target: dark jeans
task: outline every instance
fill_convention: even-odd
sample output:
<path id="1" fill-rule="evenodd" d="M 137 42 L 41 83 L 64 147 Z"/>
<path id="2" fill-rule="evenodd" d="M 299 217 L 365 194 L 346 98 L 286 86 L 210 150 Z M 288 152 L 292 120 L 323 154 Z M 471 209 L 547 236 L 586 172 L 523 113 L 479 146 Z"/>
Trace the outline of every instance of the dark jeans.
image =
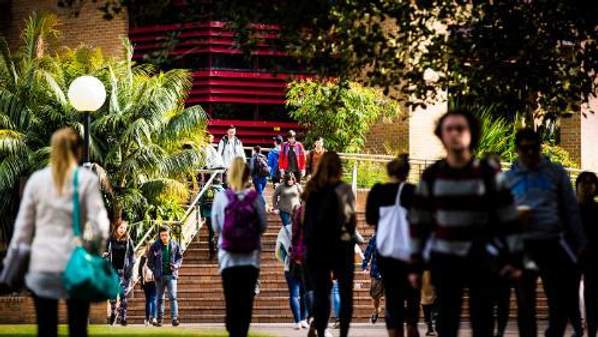
<path id="1" fill-rule="evenodd" d="M 496 276 L 495 279 L 495 296 L 494 301 L 495 317 L 494 322 L 495 336 L 500 337 L 504 336 L 508 322 L 510 310 L 511 282 L 503 278 Z"/>
<path id="2" fill-rule="evenodd" d="M 570 318 L 574 318 L 579 310 L 578 281 L 576 266 L 561 245 L 558 240 L 544 240 L 540 241 L 525 241 L 525 252 L 537 265 L 539 272 L 525 270 L 522 279 L 517 283 L 516 290 L 518 306 L 518 324 L 521 337 L 536 337 L 537 333 L 536 316 L 536 293 L 538 274 L 542 279 L 545 293 L 547 297 L 549 309 L 549 322 L 545 337 L 560 337 L 564 335 L 567 323 Z"/>
<path id="3" fill-rule="evenodd" d="M 433 253 L 430 260 L 432 281 L 437 290 L 437 302 L 438 310 L 437 329 L 439 337 L 457 337 L 460 324 L 462 301 L 465 288 L 469 288 L 469 310 L 473 337 L 492 337 L 492 305 L 494 294 L 494 290 L 492 282 L 492 276 L 488 269 L 484 269 L 481 263 L 472 258 L 438 253 Z"/>
<path id="4" fill-rule="evenodd" d="M 149 321 L 157 316 L 157 291 L 155 282 L 144 283 L 143 288 L 145 296 L 145 319 Z"/>
<path id="5" fill-rule="evenodd" d="M 321 253 L 311 257 L 307 256 L 307 265 L 314 291 L 314 323 L 319 336 L 323 336 L 328 324 L 328 320 L 330 315 L 330 298 L 332 283 L 332 273 L 338 281 L 341 301 L 340 314 L 340 337 L 346 337 L 348 333 L 353 311 L 353 293 L 354 263 L 354 243 L 343 243 L 329 253 L 327 257 L 322 258 Z M 311 250 L 308 248 L 308 255 Z"/>
<path id="6" fill-rule="evenodd" d="M 293 316 L 295 324 L 296 323 L 307 319 L 308 314 L 307 311 L 307 305 L 305 289 L 303 283 L 302 278 L 296 276 L 298 275 L 293 275 L 289 272 L 285 272 L 285 276 L 289 290 L 289 303 Z"/>
<path id="7" fill-rule="evenodd" d="M 34 295 L 34 299 L 38 329 L 38 337 L 56 337 L 58 332 L 57 328 L 58 324 L 58 300 L 38 297 Z M 89 301 L 67 300 L 67 308 L 69 335 L 71 337 L 88 337 L 87 329 L 90 306 Z"/>
<path id="8" fill-rule="evenodd" d="M 110 300 L 111 311 L 111 315 L 118 318 L 122 321 L 127 321 L 128 297 L 126 293 L 130 283 L 130 278 L 125 277 L 124 270 L 118 270 L 117 273 L 119 277 L 121 292 L 119 293 L 119 297 L 120 301 L 117 309 L 117 299 Z"/>
<path id="9" fill-rule="evenodd" d="M 263 195 L 263 192 L 267 184 L 267 177 L 256 177 L 258 176 L 251 178 L 253 179 L 253 183 L 255 187 L 255 188 L 259 195 Z"/>
<path id="10" fill-rule="evenodd" d="M 226 305 L 226 328 L 230 337 L 246 337 L 248 332 L 252 317 L 252 311 L 255 292 L 255 288 L 259 272 L 259 269 L 252 266 L 242 266 L 238 267 L 233 267 L 224 269 L 221 274 Z"/>
<path id="11" fill-rule="evenodd" d="M 585 305 L 588 337 L 596 337 L 598 326 L 598 267 L 594 260 L 593 263 L 589 263 L 585 265 L 583 270 L 584 284 L 584 299 Z"/>
<path id="12" fill-rule="evenodd" d="M 212 258 L 216 253 L 216 246 L 215 233 L 212 226 L 211 221 L 211 217 L 205 217 L 205 223 L 208 229 L 208 253 L 210 258 Z"/>
<path id="13" fill-rule="evenodd" d="M 421 296 L 420 290 L 412 287 L 408 281 L 408 270 L 405 263 L 397 259 L 382 257 L 378 257 L 378 265 L 384 281 L 384 286 L 386 305 L 386 323 L 387 329 L 394 330 L 402 328 L 404 322 L 412 326 L 416 326 L 418 322 L 419 316 L 420 296 Z"/>
<path id="14" fill-rule="evenodd" d="M 283 227 L 292 223 L 292 217 L 290 213 L 282 211 L 279 212 L 279 213 L 281 220 Z"/>

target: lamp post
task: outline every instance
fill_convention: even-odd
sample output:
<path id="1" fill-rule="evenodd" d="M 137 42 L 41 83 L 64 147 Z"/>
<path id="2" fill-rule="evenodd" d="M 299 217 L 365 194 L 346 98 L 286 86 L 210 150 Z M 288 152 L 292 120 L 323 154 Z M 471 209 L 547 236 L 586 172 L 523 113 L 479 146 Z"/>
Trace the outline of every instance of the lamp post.
<path id="1" fill-rule="evenodd" d="M 90 147 L 90 134 L 91 112 L 95 112 L 104 104 L 106 97 L 106 93 L 104 85 L 96 77 L 85 75 L 77 78 L 70 84 L 68 92 L 68 97 L 71 104 L 77 111 L 84 113 L 84 142 L 83 165 L 86 166 L 90 165 L 89 149 Z"/>

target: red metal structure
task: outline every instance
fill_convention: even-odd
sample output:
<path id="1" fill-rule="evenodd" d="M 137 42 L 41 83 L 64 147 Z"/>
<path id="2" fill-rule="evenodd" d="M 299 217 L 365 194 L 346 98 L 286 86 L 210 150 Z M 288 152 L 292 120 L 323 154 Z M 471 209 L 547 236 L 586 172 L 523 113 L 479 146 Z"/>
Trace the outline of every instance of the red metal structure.
<path id="1" fill-rule="evenodd" d="M 133 27 L 129 30 L 129 37 L 135 47 L 134 59 L 141 60 L 146 55 L 162 55 L 166 57 L 170 66 L 192 69 L 193 86 L 186 104 L 200 104 L 210 116 L 209 131 L 215 135 L 216 141 L 224 134 L 229 125 L 237 126 L 239 136 L 246 145 L 270 145 L 273 136 L 281 134 L 290 129 L 298 129 L 298 124 L 289 118 L 284 106 L 288 80 L 307 78 L 304 70 L 286 53 L 275 46 L 279 29 L 277 25 L 254 24 L 249 27 L 256 41 L 250 48 L 250 58 L 239 47 L 234 33 L 229 30 L 224 22 L 211 21 L 207 22 Z"/>

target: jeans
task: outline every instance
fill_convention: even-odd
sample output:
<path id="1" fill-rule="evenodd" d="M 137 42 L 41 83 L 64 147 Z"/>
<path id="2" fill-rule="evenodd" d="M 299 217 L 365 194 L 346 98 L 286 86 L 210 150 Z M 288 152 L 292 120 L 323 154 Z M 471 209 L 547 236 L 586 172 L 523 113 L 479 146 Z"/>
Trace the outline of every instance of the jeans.
<path id="1" fill-rule="evenodd" d="M 331 301 L 334 314 L 334 315 L 337 320 L 340 319 L 340 294 L 339 285 L 337 280 L 333 280 L 333 283 L 331 293 Z"/>
<path id="2" fill-rule="evenodd" d="M 330 314 L 330 297 L 332 285 L 331 276 L 332 272 L 338 281 L 340 296 L 340 337 L 347 337 L 353 312 L 353 282 L 355 266 L 354 265 L 354 244 L 350 242 L 339 244 L 333 251 L 332 260 L 307 256 L 308 270 L 314 290 L 314 323 L 319 336 L 323 336 L 327 327 Z"/>
<path id="3" fill-rule="evenodd" d="M 224 269 L 221 274 L 226 306 L 226 319 L 225 317 L 226 328 L 230 337 L 247 337 L 252 316 L 253 303 L 255 295 L 255 288 L 259 272 L 259 269 L 252 266 L 240 266 L 238 267 L 232 267 Z"/>
<path id="4" fill-rule="evenodd" d="M 157 299 L 158 321 L 163 320 L 165 307 L 164 302 L 164 297 L 165 291 L 167 291 L 170 304 L 171 319 L 175 319 L 178 318 L 178 312 L 177 289 L 177 280 L 171 275 L 166 275 L 156 280 Z"/>
<path id="5" fill-rule="evenodd" d="M 280 216 L 282 223 L 283 226 L 286 226 L 292 223 L 292 216 L 290 213 L 282 211 L 280 211 Z"/>
<path id="6" fill-rule="evenodd" d="M 143 288 L 145 296 L 145 320 L 149 321 L 154 318 L 156 318 L 157 311 L 156 304 L 156 286 L 155 282 L 151 282 L 143 285 Z"/>
<path id="7" fill-rule="evenodd" d="M 393 330 L 402 329 L 404 321 L 411 326 L 416 326 L 419 319 L 419 309 L 421 292 L 410 285 L 408 281 L 408 267 L 406 263 L 396 259 L 384 257 L 379 257 L 378 264 L 382 275 L 384 287 L 386 303 L 386 325 L 388 330 Z"/>
<path id="8" fill-rule="evenodd" d="M 492 306 L 494 298 L 494 290 L 491 271 L 484 268 L 480 262 L 472 258 L 439 253 L 432 253 L 430 260 L 432 281 L 437 291 L 437 300 L 438 310 L 437 329 L 439 337 L 457 337 L 460 324 L 462 302 L 465 288 L 469 288 L 469 310 L 473 337 L 491 337 L 493 326 Z"/>
<path id="9" fill-rule="evenodd" d="M 302 321 L 307 319 L 308 314 L 307 310 L 306 295 L 302 280 L 293 275 L 289 272 L 285 272 L 285 276 L 289 290 L 289 302 L 295 323 Z"/>
<path id="10" fill-rule="evenodd" d="M 34 299 L 38 330 L 38 336 L 43 337 L 56 337 L 58 334 L 58 300 L 53 299 L 41 298 L 34 295 Z M 67 300 L 67 309 L 69 336 L 74 337 L 88 337 L 87 329 L 90 306 L 89 301 L 71 300 Z"/>
<path id="11" fill-rule="evenodd" d="M 502 278 L 495 276 L 495 297 L 493 305 L 495 309 L 495 324 L 493 330 L 495 326 L 495 336 L 499 337 L 503 337 L 508 323 L 510 308 L 511 282 Z"/>
<path id="12" fill-rule="evenodd" d="M 266 186 L 267 182 L 267 177 L 253 177 L 253 183 L 255 187 L 255 188 L 259 195 L 263 195 L 263 192 Z"/>
<path id="13" fill-rule="evenodd" d="M 529 240 L 525 242 L 525 251 L 538 267 L 539 272 L 528 270 L 524 271 L 522 279 L 517 283 L 516 288 L 518 307 L 518 324 L 521 337 L 536 337 L 537 332 L 536 317 L 536 291 L 538 275 L 542 278 L 545 293 L 548 301 L 549 311 L 549 322 L 545 337 L 563 337 L 568 320 L 575 317 L 579 307 L 579 302 L 576 266 L 564 249 L 558 239 L 552 240 Z"/>
<path id="14" fill-rule="evenodd" d="M 127 312 L 128 304 L 127 291 L 130 283 L 130 279 L 124 276 L 124 270 L 118 270 L 117 273 L 119 277 L 119 280 L 121 291 L 119 294 L 120 301 L 118 309 L 116 305 L 118 300 L 114 299 L 110 300 L 111 312 L 111 316 L 118 317 L 122 321 L 127 321 Z"/>

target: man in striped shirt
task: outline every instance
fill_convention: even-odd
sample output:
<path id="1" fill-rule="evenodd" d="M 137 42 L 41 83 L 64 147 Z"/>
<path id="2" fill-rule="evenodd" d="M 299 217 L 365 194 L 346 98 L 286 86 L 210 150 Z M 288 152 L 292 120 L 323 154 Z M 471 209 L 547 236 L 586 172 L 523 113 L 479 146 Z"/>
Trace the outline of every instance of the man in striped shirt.
<path id="1" fill-rule="evenodd" d="M 492 310 L 494 280 L 498 275 L 513 271 L 511 254 L 517 247 L 517 235 L 512 235 L 518 226 L 517 213 L 512 196 L 501 175 L 488 163 L 474 158 L 473 153 L 480 136 L 479 122 L 475 117 L 465 111 L 450 111 L 439 119 L 435 132 L 442 142 L 448 155 L 424 171 L 414 199 L 410 217 L 415 262 L 425 260 L 429 262 L 433 282 L 437 289 L 438 301 L 438 315 L 437 330 L 440 337 L 457 337 L 464 289 L 469 288 L 470 319 L 474 337 L 489 337 L 493 335 Z M 410 276 L 415 283 L 416 274 Z"/>

